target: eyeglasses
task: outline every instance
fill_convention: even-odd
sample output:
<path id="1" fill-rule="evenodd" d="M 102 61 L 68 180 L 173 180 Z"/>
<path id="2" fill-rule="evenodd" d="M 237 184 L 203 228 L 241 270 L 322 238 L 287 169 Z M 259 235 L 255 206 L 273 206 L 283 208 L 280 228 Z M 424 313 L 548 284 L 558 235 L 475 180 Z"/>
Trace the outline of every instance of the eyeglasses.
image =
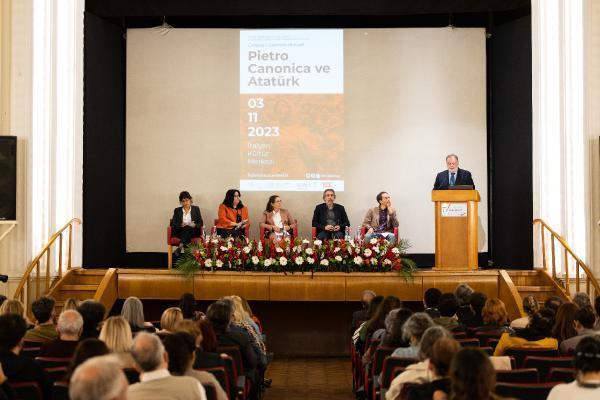
<path id="1" fill-rule="evenodd" d="M 279 200 L 275 200 L 274 202 L 282 202 L 282 201 L 280 198 Z"/>

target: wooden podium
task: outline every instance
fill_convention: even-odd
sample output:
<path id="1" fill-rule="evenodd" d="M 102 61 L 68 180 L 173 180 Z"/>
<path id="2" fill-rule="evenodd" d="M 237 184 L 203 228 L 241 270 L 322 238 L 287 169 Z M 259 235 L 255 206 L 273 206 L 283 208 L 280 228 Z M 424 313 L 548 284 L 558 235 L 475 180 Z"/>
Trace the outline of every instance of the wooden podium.
<path id="1" fill-rule="evenodd" d="M 455 271 L 469 271 L 478 269 L 478 204 L 480 196 L 477 190 L 433 190 L 432 195 L 432 200 L 435 204 L 435 265 L 434 270 Z"/>

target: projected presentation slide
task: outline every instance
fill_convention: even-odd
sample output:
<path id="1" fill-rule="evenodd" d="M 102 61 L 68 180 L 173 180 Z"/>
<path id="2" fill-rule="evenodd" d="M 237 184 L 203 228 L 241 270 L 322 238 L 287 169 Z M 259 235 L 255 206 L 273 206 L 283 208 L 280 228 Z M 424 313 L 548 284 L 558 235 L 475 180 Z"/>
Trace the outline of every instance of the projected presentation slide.
<path id="1" fill-rule="evenodd" d="M 344 126 L 344 77 L 343 30 L 249 30 L 240 32 L 240 134 L 241 138 L 240 189 L 244 191 L 320 191 L 330 187 L 340 192 L 344 190 Z"/>

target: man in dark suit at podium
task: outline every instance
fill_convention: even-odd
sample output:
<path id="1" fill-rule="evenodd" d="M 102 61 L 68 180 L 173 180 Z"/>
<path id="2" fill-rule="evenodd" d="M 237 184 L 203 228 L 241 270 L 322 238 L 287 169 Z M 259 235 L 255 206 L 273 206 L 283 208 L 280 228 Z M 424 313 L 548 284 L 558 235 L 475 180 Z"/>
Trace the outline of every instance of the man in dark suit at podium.
<path id="1" fill-rule="evenodd" d="M 459 164 L 458 156 L 454 154 L 451 154 L 446 157 L 446 162 L 448 169 L 437 174 L 433 189 L 434 190 L 448 190 L 449 187 L 463 185 L 470 185 L 474 187 L 474 183 L 470 172 L 466 170 L 458 168 Z"/>

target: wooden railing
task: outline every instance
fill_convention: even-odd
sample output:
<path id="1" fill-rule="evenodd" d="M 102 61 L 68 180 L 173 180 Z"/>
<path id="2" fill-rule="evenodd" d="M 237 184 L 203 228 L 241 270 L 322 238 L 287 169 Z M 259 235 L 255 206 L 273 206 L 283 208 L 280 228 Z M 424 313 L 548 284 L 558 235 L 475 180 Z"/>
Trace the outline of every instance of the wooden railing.
<path id="1" fill-rule="evenodd" d="M 589 268 L 574 252 L 562 237 L 548 226 L 542 219 L 535 219 L 533 222 L 534 226 L 539 225 L 540 227 L 542 254 L 542 262 L 544 270 L 548 273 L 548 257 L 546 253 L 546 237 L 548 232 L 550 236 L 551 262 L 551 275 L 554 280 L 560 284 L 568 295 L 570 295 L 569 264 L 574 262 L 575 268 L 575 284 L 576 292 L 581 292 L 582 281 L 585 281 L 585 292 L 593 299 L 600 294 L 600 285 Z M 557 256 L 561 256 L 563 261 L 564 275 L 562 278 L 557 277 L 556 268 Z M 560 245 L 559 253 L 563 253 L 557 255 L 556 242 Z"/>
<path id="2" fill-rule="evenodd" d="M 35 299 L 50 291 L 52 284 L 51 266 L 52 264 L 52 249 L 54 244 L 57 243 L 58 261 L 57 260 L 58 271 L 57 280 L 63 276 L 63 235 L 67 235 L 66 272 L 72 268 L 73 229 L 76 224 L 81 224 L 81 220 L 77 218 L 73 218 L 59 230 L 51 236 L 48 242 L 28 266 L 15 292 L 14 299 L 18 299 L 25 304 L 25 293 Z M 42 282 L 44 285 L 44 291 L 42 291 Z"/>

